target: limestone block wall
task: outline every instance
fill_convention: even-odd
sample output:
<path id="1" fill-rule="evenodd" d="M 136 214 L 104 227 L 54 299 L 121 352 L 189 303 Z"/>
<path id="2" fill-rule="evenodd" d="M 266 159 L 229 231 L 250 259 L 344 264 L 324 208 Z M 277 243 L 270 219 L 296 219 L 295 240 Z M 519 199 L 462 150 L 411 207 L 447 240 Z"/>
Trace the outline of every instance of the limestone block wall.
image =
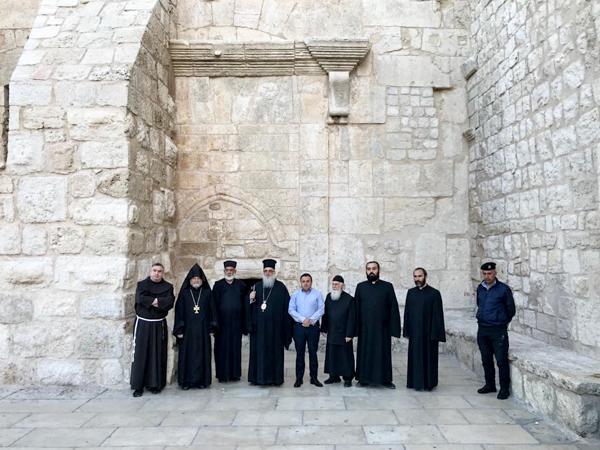
<path id="1" fill-rule="evenodd" d="M 8 137 L 8 87 L 10 76 L 15 67 L 29 34 L 32 25 L 35 18 L 40 0 L 4 0 L 2 4 L 0 19 L 0 168 L 4 168 L 6 160 L 6 149 Z"/>
<path id="2" fill-rule="evenodd" d="M 515 290 L 518 314 L 513 329 L 550 343 L 600 356 L 600 299 L 597 273 L 600 268 L 597 151 L 600 135 L 600 47 L 598 37 L 600 30 L 600 5 L 596 2 L 579 1 L 561 2 L 552 1 L 532 2 L 499 0 L 495 1 L 473 1 L 471 32 L 474 65 L 478 70 L 468 81 L 468 117 L 476 138 L 470 148 L 470 206 L 473 229 L 473 272 L 474 276 L 482 259 L 492 258 L 500 262 L 501 274 Z"/>
<path id="3" fill-rule="evenodd" d="M 168 59 L 163 48 L 168 38 L 170 3 L 157 0 L 116 1 L 100 0 L 43 0 L 28 40 L 10 82 L 10 119 L 7 164 L 1 178 L 3 214 L 0 226 L 0 285 L 6 294 L 0 303 L 0 371 L 3 383 L 118 384 L 127 380 L 129 366 L 128 319 L 131 315 L 133 289 L 140 274 L 147 268 L 152 257 L 161 257 L 168 248 L 168 240 L 158 234 L 168 235 L 172 213 L 169 175 L 175 149 L 168 137 L 170 103 L 166 86 Z M 139 234 L 148 231 L 149 240 L 140 246 Z"/>
<path id="4" fill-rule="evenodd" d="M 431 271 L 431 283 L 441 288 L 448 308 L 471 305 L 467 191 L 468 159 L 462 132 L 466 126 L 466 89 L 459 69 L 468 53 L 465 2 L 333 0 L 318 1 L 274 0 L 180 0 L 177 4 L 175 37 L 181 41 L 208 43 L 225 48 L 230 44 L 303 42 L 309 39 L 367 39 L 372 49 L 351 75 L 350 112 L 346 126 L 328 123 L 329 91 L 327 73 L 272 76 L 193 76 L 192 72 L 176 78 L 176 142 L 179 149 L 177 177 L 177 221 L 179 233 L 177 275 L 183 275 L 193 260 L 198 259 L 213 280 L 222 276 L 222 259 L 238 258 L 241 277 L 259 276 L 262 258 L 269 255 L 281 261 L 280 277 L 294 287 L 301 272 L 312 271 L 317 288 L 328 290 L 328 277 L 341 271 L 351 292 L 364 277 L 364 263 L 371 258 L 382 262 L 382 276 L 395 283 L 401 302 L 408 287 L 412 286 L 412 268 L 421 264 Z"/>

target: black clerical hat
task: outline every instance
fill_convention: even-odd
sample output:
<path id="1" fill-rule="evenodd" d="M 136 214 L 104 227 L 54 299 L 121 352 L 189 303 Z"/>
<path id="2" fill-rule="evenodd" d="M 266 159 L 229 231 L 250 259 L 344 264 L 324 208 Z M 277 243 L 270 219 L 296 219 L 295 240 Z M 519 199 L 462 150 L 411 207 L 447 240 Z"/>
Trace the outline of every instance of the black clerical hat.
<path id="1" fill-rule="evenodd" d="M 494 270 L 496 267 L 496 263 L 492 262 L 487 262 L 481 265 L 481 270 Z"/>
<path id="2" fill-rule="evenodd" d="M 275 269 L 276 263 L 277 262 L 273 259 L 264 259 L 263 262 L 263 268 L 271 268 Z"/>
<path id="3" fill-rule="evenodd" d="M 341 275 L 337 275 L 333 277 L 332 281 L 334 281 L 344 283 L 344 280 L 342 276 Z"/>
<path id="4" fill-rule="evenodd" d="M 224 264 L 224 268 L 231 267 L 236 268 L 237 266 L 237 262 L 233 260 L 227 260 L 222 264 Z"/>

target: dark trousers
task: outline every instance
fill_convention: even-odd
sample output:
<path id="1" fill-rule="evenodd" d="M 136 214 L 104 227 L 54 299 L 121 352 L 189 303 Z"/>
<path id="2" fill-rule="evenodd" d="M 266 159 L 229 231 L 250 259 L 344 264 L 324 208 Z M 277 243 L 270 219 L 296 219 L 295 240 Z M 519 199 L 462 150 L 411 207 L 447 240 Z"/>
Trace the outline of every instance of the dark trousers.
<path id="1" fill-rule="evenodd" d="M 478 326 L 477 341 L 481 355 L 485 378 L 485 382 L 487 386 L 495 386 L 495 377 L 494 356 L 498 367 L 500 386 L 501 389 L 508 389 L 510 385 L 510 370 L 508 357 L 509 343 L 508 333 L 505 327 L 492 327 Z"/>
<path id="2" fill-rule="evenodd" d="M 306 345 L 308 344 L 310 378 L 317 378 L 318 372 L 318 362 L 317 353 L 319 338 L 319 325 L 311 325 L 308 327 L 304 327 L 299 323 L 295 323 L 293 337 L 296 350 L 296 379 L 302 379 L 305 371 L 305 353 Z"/>

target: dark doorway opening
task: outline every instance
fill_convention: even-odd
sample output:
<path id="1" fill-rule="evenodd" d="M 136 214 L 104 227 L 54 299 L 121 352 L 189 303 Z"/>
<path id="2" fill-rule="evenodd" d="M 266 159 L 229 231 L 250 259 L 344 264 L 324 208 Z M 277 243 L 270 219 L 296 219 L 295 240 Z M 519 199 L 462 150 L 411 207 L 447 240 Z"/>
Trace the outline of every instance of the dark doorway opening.
<path id="1" fill-rule="evenodd" d="M 254 286 L 257 282 L 261 281 L 261 278 L 241 278 L 240 280 L 245 284 L 247 293 L 251 290 L 252 286 Z"/>

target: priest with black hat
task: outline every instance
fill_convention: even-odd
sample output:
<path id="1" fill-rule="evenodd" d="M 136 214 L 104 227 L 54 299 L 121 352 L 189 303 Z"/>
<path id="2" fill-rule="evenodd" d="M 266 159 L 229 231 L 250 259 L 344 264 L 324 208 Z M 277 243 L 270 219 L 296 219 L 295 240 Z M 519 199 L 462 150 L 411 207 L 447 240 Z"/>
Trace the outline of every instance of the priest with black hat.
<path id="1" fill-rule="evenodd" d="M 477 342 L 481 355 L 485 378 L 485 385 L 477 391 L 481 394 L 496 392 L 494 358 L 498 367 L 500 388 L 497 398 L 503 400 L 510 396 L 510 372 L 508 356 L 509 349 L 508 326 L 516 312 L 515 302 L 510 287 L 496 278 L 496 264 L 492 262 L 485 262 L 481 267 L 483 280 L 477 288 L 477 312 L 476 316 L 478 323 Z"/>
<path id="2" fill-rule="evenodd" d="M 168 332 L 166 317 L 174 302 L 173 285 L 164 280 L 164 267 L 161 263 L 157 262 L 152 265 L 149 277 L 137 283 L 135 298 L 135 307 L 136 317 L 134 326 L 133 347 L 133 357 L 130 382 L 134 398 L 143 395 L 144 388 L 155 394 L 160 392 L 166 386 L 167 354 Z"/>
<path id="3" fill-rule="evenodd" d="M 248 328 L 250 335 L 250 355 L 248 375 L 248 381 L 253 385 L 273 385 L 278 386 L 284 383 L 284 348 L 288 349 L 292 339 L 292 323 L 288 310 L 290 295 L 285 285 L 277 279 L 275 270 L 276 260 L 266 258 L 263 262 L 263 279 L 253 286 L 249 296 Z"/>
<path id="4" fill-rule="evenodd" d="M 215 302 L 219 327 L 215 335 L 214 353 L 216 369 L 216 377 L 220 382 L 239 381 L 241 376 L 241 356 L 242 334 L 246 334 L 245 303 L 247 292 L 245 284 L 240 280 L 235 278 L 237 262 L 232 260 L 228 260 L 224 263 L 224 277 L 216 282 L 213 288 L 213 294 Z"/>
<path id="5" fill-rule="evenodd" d="M 327 334 L 327 339 L 324 372 L 330 375 L 324 382 L 326 384 L 340 383 L 340 377 L 344 378 L 344 387 L 351 387 L 354 374 L 354 366 L 353 337 L 355 336 L 356 314 L 354 298 L 344 290 L 344 278 L 340 275 L 335 275 L 332 280 L 332 290 L 327 296 L 325 302 L 325 311 L 321 323 L 321 331 Z"/>
<path id="6" fill-rule="evenodd" d="M 185 279 L 180 290 L 175 308 L 175 316 L 173 333 L 177 338 L 179 350 L 178 361 L 178 383 L 182 389 L 197 388 L 201 389 L 210 386 L 212 377 L 211 362 L 212 358 L 210 333 L 215 331 L 217 327 L 217 319 L 213 297 L 210 286 L 202 269 L 198 264 L 194 264 Z"/>

